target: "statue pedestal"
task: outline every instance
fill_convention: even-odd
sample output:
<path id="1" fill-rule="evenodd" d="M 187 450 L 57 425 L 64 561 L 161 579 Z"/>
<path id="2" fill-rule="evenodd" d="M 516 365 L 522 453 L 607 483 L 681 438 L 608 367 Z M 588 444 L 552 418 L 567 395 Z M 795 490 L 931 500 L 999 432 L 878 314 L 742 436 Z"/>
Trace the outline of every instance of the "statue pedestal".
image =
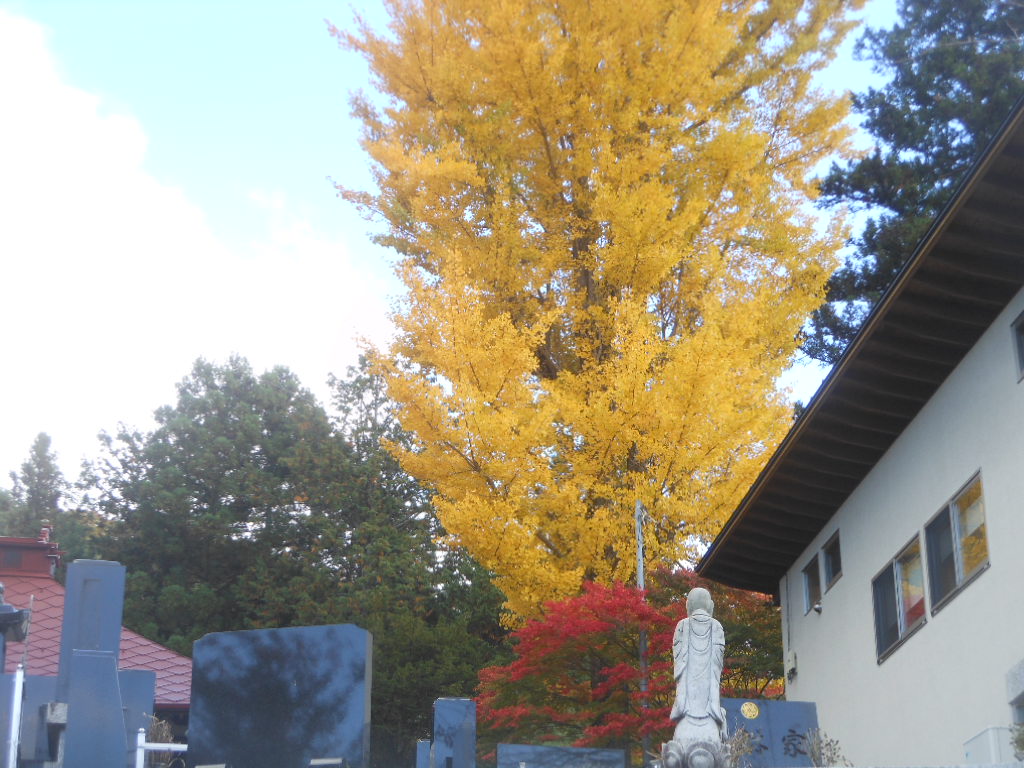
<path id="1" fill-rule="evenodd" d="M 674 739 L 662 745 L 662 768 L 727 768 L 729 763 L 727 746 L 718 741 L 712 741 L 697 739 L 682 741 Z"/>

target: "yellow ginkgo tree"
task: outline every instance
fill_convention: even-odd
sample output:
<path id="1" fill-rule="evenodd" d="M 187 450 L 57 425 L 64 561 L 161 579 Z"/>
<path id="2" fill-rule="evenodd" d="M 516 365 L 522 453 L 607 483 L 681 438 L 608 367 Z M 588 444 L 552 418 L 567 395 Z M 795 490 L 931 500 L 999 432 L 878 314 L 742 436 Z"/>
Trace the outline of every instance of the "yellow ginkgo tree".
<path id="1" fill-rule="evenodd" d="M 407 471 L 434 488 L 436 509 L 449 534 L 495 573 L 513 617 L 534 615 L 545 601 L 576 593 L 584 579 L 629 580 L 635 572 L 634 503 L 644 503 L 649 560 L 676 561 L 718 529 L 790 424 L 790 406 L 775 381 L 792 360 L 805 318 L 820 302 L 845 232 L 839 219 L 823 223 L 812 214 L 815 166 L 846 151 L 846 99 L 816 90 L 813 77 L 829 62 L 860 0 L 389 0 L 390 31 L 333 31 L 368 62 L 379 94 L 354 99 L 375 173 L 376 191 L 341 190 L 341 194 L 387 225 L 379 240 L 397 249 L 408 296 L 394 317 L 400 335 L 376 360 L 414 444 L 393 447 Z"/>

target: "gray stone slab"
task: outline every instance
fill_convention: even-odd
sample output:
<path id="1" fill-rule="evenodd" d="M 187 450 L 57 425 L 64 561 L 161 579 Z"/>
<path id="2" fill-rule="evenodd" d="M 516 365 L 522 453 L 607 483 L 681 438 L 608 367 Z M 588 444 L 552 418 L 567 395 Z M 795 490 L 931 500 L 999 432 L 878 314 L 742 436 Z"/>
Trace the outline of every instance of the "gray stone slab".
<path id="1" fill-rule="evenodd" d="M 14 674 L 0 674 L 0 745 L 7 745 L 10 731 L 11 707 L 14 683 Z"/>
<path id="2" fill-rule="evenodd" d="M 120 670 L 118 676 L 126 735 L 130 745 L 134 745 L 139 727 L 148 730 L 154 711 L 156 672 L 147 670 Z"/>
<path id="3" fill-rule="evenodd" d="M 76 560 L 68 566 L 58 674 L 57 701 L 68 702 L 68 687 L 71 657 L 74 650 L 104 652 L 113 654 L 116 669 L 119 652 L 125 578 L 125 567 L 116 562 L 93 560 Z"/>
<path id="4" fill-rule="evenodd" d="M 626 768 L 625 753 L 620 749 L 583 748 L 542 746 L 515 744 L 499 744 L 497 748 L 497 768 Z"/>
<path id="5" fill-rule="evenodd" d="M 47 706 L 55 701 L 57 678 L 31 675 L 25 677 L 19 756 L 21 768 L 34 768 L 54 759 L 57 755 L 51 752 L 51 741 L 46 719 Z M 97 717 L 99 708 L 105 708 L 108 722 L 122 723 L 126 745 L 133 746 L 138 727 L 148 727 L 148 716 L 152 714 L 156 676 L 154 672 L 138 670 L 121 670 L 116 673 L 121 700 L 114 703 L 102 700 L 91 703 L 86 712 L 88 717 Z M 0 675 L 0 735 L 6 745 L 12 698 L 14 674 Z M 129 751 L 125 764 L 134 766 L 134 755 Z M 56 748 L 56 730 L 53 747 Z"/>
<path id="6" fill-rule="evenodd" d="M 107 651 L 76 650 L 72 653 L 69 668 L 71 683 L 68 696 L 63 768 L 109 768 L 128 764 L 128 748 L 115 655 Z"/>
<path id="7" fill-rule="evenodd" d="M 245 768 L 307 768 L 314 759 L 343 758 L 347 766 L 366 768 L 369 758 L 369 739 L 372 639 L 370 633 L 352 624 L 216 633 L 203 637 L 194 646 L 188 761 L 189 766 L 224 763 Z"/>
<path id="8" fill-rule="evenodd" d="M 47 704 L 55 700 L 56 693 L 57 677 L 26 676 L 23 702 L 20 753 L 23 768 L 29 768 L 50 760 L 49 739 L 45 719 L 45 709 Z"/>
<path id="9" fill-rule="evenodd" d="M 431 768 L 475 768 L 476 728 L 476 706 L 474 700 L 457 698 L 440 698 L 435 701 L 433 716 L 433 751 Z"/>

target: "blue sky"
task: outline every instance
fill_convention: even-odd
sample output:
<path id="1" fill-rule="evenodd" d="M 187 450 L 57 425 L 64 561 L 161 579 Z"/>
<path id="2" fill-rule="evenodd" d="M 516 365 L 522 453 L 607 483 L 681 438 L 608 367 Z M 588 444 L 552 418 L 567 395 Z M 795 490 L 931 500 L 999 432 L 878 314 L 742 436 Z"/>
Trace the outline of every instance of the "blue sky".
<path id="1" fill-rule="evenodd" d="M 18 468 L 37 432 L 49 432 L 67 474 L 75 476 L 80 458 L 95 455 L 97 433 L 122 423 L 145 428 L 154 408 L 174 400 L 174 387 L 198 355 L 222 362 L 231 352 L 246 356 L 258 370 L 283 363 L 323 398 L 328 373 L 342 374 L 357 356 L 359 336 L 380 344 L 388 338 L 387 308 L 400 288 L 390 274 L 390 255 L 368 242 L 369 224 L 335 196 L 328 177 L 352 187 L 369 187 L 370 177 L 348 109 L 348 92 L 367 87 L 363 64 L 328 36 L 325 18 L 342 27 L 352 24 L 352 5 L 314 0 L 228 2 L 220 0 L 0 0 L 0 274 L 4 275 L 0 314 L 0 345 L 5 363 L 0 381 L 0 473 Z M 831 78 L 837 88 L 860 87 L 868 70 L 848 64 L 850 45 Z M 889 24 L 892 0 L 874 0 L 868 10 L 872 24 Z M 354 6 L 377 28 L 387 17 L 374 0 Z"/>

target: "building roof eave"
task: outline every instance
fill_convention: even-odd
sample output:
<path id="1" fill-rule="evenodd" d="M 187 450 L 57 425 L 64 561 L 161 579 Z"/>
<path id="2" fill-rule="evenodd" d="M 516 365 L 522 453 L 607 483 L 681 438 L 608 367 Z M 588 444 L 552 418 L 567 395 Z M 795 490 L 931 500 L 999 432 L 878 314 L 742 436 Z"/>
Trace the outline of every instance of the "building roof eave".
<path id="1" fill-rule="evenodd" d="M 766 562 L 753 568 L 766 552 L 777 552 L 780 535 L 791 543 L 785 548 L 797 558 L 908 425 L 1024 283 L 1024 260 L 1019 251 L 1024 238 L 1024 197 L 1016 180 L 1024 177 L 1024 100 L 1020 101 L 949 201 L 771 458 L 697 566 L 700 575 L 736 587 L 777 594 L 779 581 L 789 567 Z M 795 525 L 794 507 L 806 516 L 810 497 L 816 525 Z M 772 541 L 757 536 L 758 527 L 775 532 Z"/>

